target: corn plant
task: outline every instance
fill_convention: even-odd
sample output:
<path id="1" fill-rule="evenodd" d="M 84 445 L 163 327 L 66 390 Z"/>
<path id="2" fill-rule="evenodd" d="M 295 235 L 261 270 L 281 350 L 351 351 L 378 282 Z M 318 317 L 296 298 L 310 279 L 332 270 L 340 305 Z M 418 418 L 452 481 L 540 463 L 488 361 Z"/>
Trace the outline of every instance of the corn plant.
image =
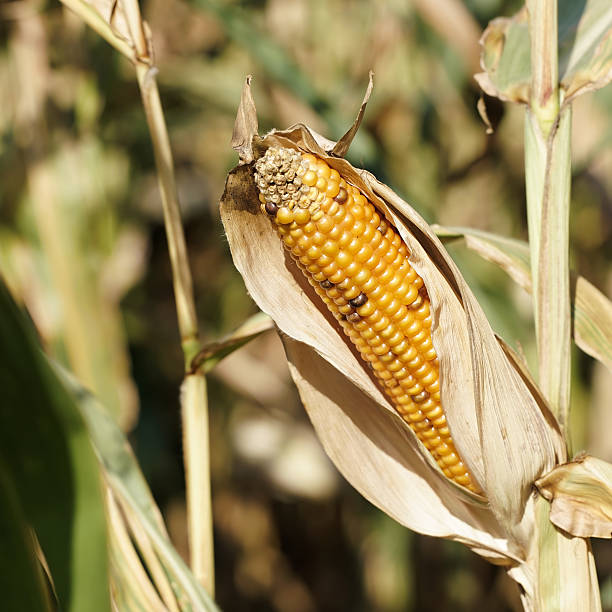
<path id="1" fill-rule="evenodd" d="M 581 13 L 565 3 L 559 16 L 556 3 L 531 2 L 513 19 L 494 21 L 483 35 L 483 68 L 477 79 L 488 94 L 526 105 L 525 160 L 530 241 L 529 250 L 538 350 L 538 387 L 530 377 L 522 360 L 494 335 L 469 289 L 424 220 L 387 187 L 342 159 L 359 126 L 370 91 L 353 126 L 336 144 L 301 124 L 259 138 L 256 111 L 247 80 L 232 140 L 242 162 L 229 178 L 221 208 L 234 259 L 255 301 L 274 319 L 282 334 L 293 376 L 310 417 L 328 453 L 354 487 L 390 515 L 415 531 L 460 540 L 489 560 L 507 566 L 509 575 L 520 584 L 524 609 L 600 609 L 599 591 L 588 536 L 609 535 L 609 522 L 603 530 L 601 504 L 609 504 L 607 477 L 585 456 L 569 462 L 570 299 L 569 236 L 571 102 L 579 93 L 605 85 L 611 77 L 606 8 L 593 2 Z M 565 74 L 559 79 L 558 23 L 575 38 L 561 58 Z M 603 336 L 605 316 L 593 323 Z M 331 320 L 320 311 L 321 302 L 330 310 Z M 359 359 L 351 352 L 350 342 L 357 348 Z"/>
<path id="2" fill-rule="evenodd" d="M 263 68 L 308 106 L 309 120 L 261 136 L 250 76 L 244 84 L 231 142 L 240 162 L 228 175 L 220 211 L 233 260 L 261 313 L 245 321 L 234 333 L 203 346 L 179 205 L 172 152 L 159 92 L 153 40 L 136 1 L 61 0 L 64 4 L 133 65 L 154 155 L 171 267 L 184 373 L 180 394 L 189 550 L 188 566 L 178 553 L 122 429 L 134 418 L 134 392 L 123 353 L 116 309 L 104 307 L 90 276 L 78 264 L 77 247 L 60 239 L 70 234 L 71 219 L 58 207 L 49 166 L 41 161 L 47 147 L 41 97 L 35 90 L 19 131 L 30 155 L 28 175 L 36 228 L 72 324 L 66 327 L 62 343 L 73 373 L 40 350 L 38 338 L 2 283 L 0 287 L 0 350 L 3 428 L 0 458 L 2 539 L 13 558 L 2 557 L 3 596 L 9 610 L 216 610 L 206 375 L 227 356 L 272 327 L 279 332 L 300 398 L 324 449 L 346 480 L 375 506 L 407 529 L 460 543 L 504 570 L 518 585 L 525 610 L 601 610 L 599 587 L 589 537 L 612 537 L 612 467 L 603 460 L 573 450 L 570 383 L 572 342 L 610 368 L 612 363 L 612 303 L 569 265 L 572 104 L 579 95 L 601 88 L 612 79 L 612 11 L 604 0 L 581 3 L 532 0 L 514 17 L 493 20 L 483 34 L 478 83 L 485 94 L 478 107 L 487 130 L 495 130 L 492 97 L 524 108 L 526 205 L 530 242 L 463 227 L 432 226 L 390 187 L 346 159 L 353 152 L 365 157 L 368 147 L 359 130 L 376 90 L 372 76 L 356 119 L 336 141 L 318 133 L 325 124 L 337 136 L 343 132 L 338 111 L 318 94 L 308 77 L 271 42 L 257 37 L 257 27 L 230 5 L 204 0 L 195 3 L 223 22 L 228 37 L 241 43 Z M 494 332 L 477 297 L 444 245 L 461 240 L 480 257 L 498 265 L 520 286 L 532 293 L 537 347 L 537 369 Z M 475 24 L 460 34 L 449 27 L 443 11 L 464 20 L 461 4 L 445 0 L 436 3 L 414 2 L 424 19 L 460 49 L 466 66 L 476 69 Z M 12 293 L 23 300 L 26 289 L 7 274 Z"/>

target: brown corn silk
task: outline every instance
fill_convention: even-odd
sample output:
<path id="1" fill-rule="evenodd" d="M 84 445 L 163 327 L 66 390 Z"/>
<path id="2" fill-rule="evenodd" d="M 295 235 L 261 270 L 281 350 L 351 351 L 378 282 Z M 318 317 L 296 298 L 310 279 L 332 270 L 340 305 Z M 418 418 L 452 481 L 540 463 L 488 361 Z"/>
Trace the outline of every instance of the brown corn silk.
<path id="1" fill-rule="evenodd" d="M 440 398 L 439 361 L 432 343 L 430 301 L 423 280 L 409 263 L 408 250 L 397 231 L 361 192 L 342 177 L 323 160 L 309 153 L 301 153 L 290 148 L 273 146 L 255 162 L 255 180 L 259 193 L 261 211 L 269 216 L 286 249 L 370 368 L 394 407 L 431 454 L 444 474 L 458 484 L 478 493 L 480 489 L 462 461 L 454 445 Z"/>

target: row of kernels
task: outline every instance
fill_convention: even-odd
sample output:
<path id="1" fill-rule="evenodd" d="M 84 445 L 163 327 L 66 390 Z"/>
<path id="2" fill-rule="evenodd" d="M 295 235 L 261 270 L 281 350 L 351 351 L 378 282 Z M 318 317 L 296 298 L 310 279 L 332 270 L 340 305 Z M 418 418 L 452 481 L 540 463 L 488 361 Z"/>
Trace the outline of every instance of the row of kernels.
<path id="1" fill-rule="evenodd" d="M 387 351 L 387 346 L 382 341 L 379 336 L 376 336 L 374 342 L 373 340 L 374 348 L 378 349 L 377 350 L 373 351 L 375 355 L 380 353 L 384 355 Z M 411 407 L 412 411 L 409 410 L 405 412 L 409 414 L 413 414 L 415 410 L 414 403 L 413 405 L 411 401 Z M 339 296 L 338 294 L 336 302 L 340 301 L 340 303 L 342 303 L 346 300 L 342 300 L 340 294 Z M 395 336 L 395 341 L 399 343 L 402 341 L 401 338 L 402 337 L 398 338 L 396 333 Z M 431 415 L 431 416 L 438 415 L 439 411 L 434 410 Z M 347 263 L 342 260 L 341 260 L 340 264 L 345 264 Z M 430 443 L 429 446 L 435 447 L 435 444 Z M 391 310 L 391 314 L 394 314 L 393 309 L 392 307 Z M 357 343 L 356 344 L 360 344 L 363 348 L 363 345 L 361 342 Z M 299 246 L 305 246 L 304 242 Z M 436 439 L 440 439 L 440 436 L 437 436 Z M 383 305 L 389 306 L 389 304 L 385 304 Z M 405 398 L 409 401 L 410 401 L 409 398 Z M 425 372 L 419 372 L 422 374 Z M 357 337 L 353 338 L 351 339 L 357 339 L 355 338 Z M 405 410 L 402 410 L 403 413 Z M 371 344 L 373 343 L 369 343 L 367 344 Z M 389 343 L 390 345 L 393 343 Z"/>

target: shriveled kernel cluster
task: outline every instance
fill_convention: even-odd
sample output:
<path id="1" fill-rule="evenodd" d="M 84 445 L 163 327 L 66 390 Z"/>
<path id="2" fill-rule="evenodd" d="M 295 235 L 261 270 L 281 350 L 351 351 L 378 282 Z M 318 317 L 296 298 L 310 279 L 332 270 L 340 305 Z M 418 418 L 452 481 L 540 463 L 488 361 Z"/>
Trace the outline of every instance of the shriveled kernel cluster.
<path id="1" fill-rule="evenodd" d="M 439 364 L 432 342 L 429 298 L 422 279 L 409 264 L 407 248 L 396 230 L 357 189 L 348 183 L 324 161 L 312 155 L 280 147 L 271 147 L 255 164 L 255 177 L 262 211 L 269 215 L 286 248 L 372 370 L 396 409 L 432 455 L 447 477 L 473 491 L 479 490 L 455 449 L 440 401 Z"/>

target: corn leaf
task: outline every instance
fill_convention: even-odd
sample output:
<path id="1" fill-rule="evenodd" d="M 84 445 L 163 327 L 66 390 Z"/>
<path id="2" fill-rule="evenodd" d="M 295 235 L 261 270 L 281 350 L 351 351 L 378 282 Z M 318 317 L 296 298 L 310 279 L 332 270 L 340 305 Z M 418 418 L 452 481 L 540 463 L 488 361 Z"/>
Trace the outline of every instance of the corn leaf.
<path id="1" fill-rule="evenodd" d="M 101 492 L 100 471 L 88 438 L 86 429 L 74 400 L 57 379 L 41 353 L 34 334 L 8 293 L 4 284 L 0 281 L 0 387 L 3 393 L 0 408 L 0 456 L 15 487 L 24 516 L 34 529 L 50 569 L 59 602 L 63 610 L 107 611 L 110 605 L 105 517 Z"/>
<path id="2" fill-rule="evenodd" d="M 182 602 L 183 610 L 195 610 L 216 611 L 217 607 L 184 563 L 170 541 L 164 526 L 161 515 L 125 436 L 116 423 L 91 395 L 66 373 L 58 370 L 64 382 L 77 398 L 79 406 L 89 430 L 93 446 L 104 469 L 105 477 L 115 495 L 138 519 L 170 580 L 178 600 Z"/>
<path id="3" fill-rule="evenodd" d="M 178 606 L 175 595 L 169 583 L 168 578 L 147 541 L 133 536 L 138 543 L 138 552 L 126 524 L 130 522 L 131 515 L 125 511 L 122 515 L 116 499 L 111 490 L 107 487 L 107 505 L 109 521 L 110 549 L 110 558 L 113 600 L 119 610 L 139 610 L 155 612 L 178 612 Z M 160 598 L 159 592 L 163 594 L 163 604 Z"/>
<path id="4" fill-rule="evenodd" d="M 133 38 L 128 26 L 123 4 L 125 3 L 115 0 L 61 0 L 63 4 L 77 14 L 81 19 L 124 56 L 134 62 L 137 60 Z"/>
<path id="5" fill-rule="evenodd" d="M 525 609 L 567 611 L 582 610 L 590 612 L 601 612 L 601 606 L 597 576 L 593 555 L 588 540 L 577 537 L 555 528 L 551 510 L 547 501 L 540 496 L 535 502 L 536 524 L 533 542 L 534 546 L 534 555 L 532 559 L 532 570 L 537 573 L 536 587 L 534 591 L 525 593 L 523 601 L 527 603 Z"/>
<path id="6" fill-rule="evenodd" d="M 612 302 L 592 284 L 582 277 L 578 277 L 575 288 L 574 321 L 574 334 L 576 343 L 583 351 L 602 362 L 612 372 Z"/>
<path id="7" fill-rule="evenodd" d="M 461 541 L 489 560 L 506 564 L 513 554 L 508 548 L 492 515 L 484 508 L 450 499 L 442 487 L 432 484 L 434 468 L 421 453 L 409 451 L 415 448 L 415 442 L 404 422 L 396 413 L 381 409 L 380 405 L 309 346 L 282 335 L 289 361 L 290 371 L 298 388 L 301 399 L 326 452 L 348 481 L 367 499 L 403 525 L 424 534 Z"/>
<path id="8" fill-rule="evenodd" d="M 32 534 L 24 517 L 24 513 L 19 501 L 19 496 L 6 468 L 0 458 L 0 540 L 2 544 L 2 553 L 0 557 L 0 591 L 2 595 L 2 608 L 7 612 L 19 612 L 23 610 L 34 612 L 51 612 L 52 606 L 39 561 L 37 557 Z"/>
<path id="9" fill-rule="evenodd" d="M 475 451 L 481 455 L 485 472 L 486 492 L 492 508 L 505 526 L 518 525 L 531 487 L 529 478 L 557 457 L 564 458 L 564 451 L 559 432 L 541 410 L 537 398 L 528 387 L 515 363 L 506 357 L 474 296 L 451 258 L 425 223 L 413 209 L 387 187 L 370 178 L 372 189 L 391 209 L 395 224 L 415 257 L 415 269 L 425 278 L 429 279 L 428 289 L 434 310 L 439 303 L 438 325 L 432 329 L 441 366 L 449 380 L 448 395 L 443 395 L 445 411 L 462 456 L 470 458 Z M 473 399 L 471 405 L 460 397 L 466 380 L 473 380 Z M 462 307 L 458 309 L 444 286 L 445 282 L 458 293 Z M 466 369 L 458 355 L 470 355 L 471 362 Z M 479 438 L 470 438 L 469 429 L 477 426 Z M 436 263 L 435 270 L 430 266 L 424 267 L 428 261 Z M 419 247 L 426 252 L 418 256 Z M 444 393 L 444 376 L 441 387 Z M 437 270 L 442 270 L 443 274 L 437 275 Z"/>
<path id="10" fill-rule="evenodd" d="M 228 336 L 218 341 L 210 343 L 204 346 L 193 360 L 192 365 L 192 369 L 201 368 L 206 373 L 213 369 L 220 361 L 232 353 L 263 333 L 274 328 L 274 323 L 270 317 L 260 312 L 254 315 L 247 320 Z"/>
<path id="11" fill-rule="evenodd" d="M 612 371 L 612 302 L 593 285 L 582 276 L 578 276 L 574 284 L 573 321 L 574 341 L 579 348 L 605 365 Z M 486 260 L 499 266 L 520 286 L 530 293 L 532 288 L 529 261 L 529 248 L 526 242 L 507 238 L 490 233 L 463 227 L 450 227 L 434 226 L 433 229 L 443 242 L 461 238 L 465 239 L 466 246 Z"/>
<path id="12" fill-rule="evenodd" d="M 612 465 L 594 457 L 583 455 L 569 463 L 558 466 L 553 471 L 537 481 L 536 485 L 544 497 L 551 502 L 550 518 L 553 523 L 568 533 L 583 538 L 593 537 L 612 538 Z"/>
<path id="13" fill-rule="evenodd" d="M 478 254 L 484 259 L 499 266 L 520 286 L 530 293 L 532 288 L 530 266 L 529 247 L 526 242 L 475 229 L 463 227 L 452 227 L 435 225 L 431 228 L 444 243 L 456 239 L 463 238 L 467 247 Z"/>
<path id="14" fill-rule="evenodd" d="M 612 6 L 608 0 L 586 0 L 580 3 L 573 0 L 558 0 L 558 13 L 559 79 L 566 103 L 578 95 L 601 88 L 612 79 Z M 531 65 L 527 9 L 523 9 L 512 18 L 499 18 L 492 21 L 485 31 L 481 40 L 482 49 L 481 62 L 485 71 L 475 76 L 484 91 L 503 100 L 528 103 L 530 96 Z"/>

